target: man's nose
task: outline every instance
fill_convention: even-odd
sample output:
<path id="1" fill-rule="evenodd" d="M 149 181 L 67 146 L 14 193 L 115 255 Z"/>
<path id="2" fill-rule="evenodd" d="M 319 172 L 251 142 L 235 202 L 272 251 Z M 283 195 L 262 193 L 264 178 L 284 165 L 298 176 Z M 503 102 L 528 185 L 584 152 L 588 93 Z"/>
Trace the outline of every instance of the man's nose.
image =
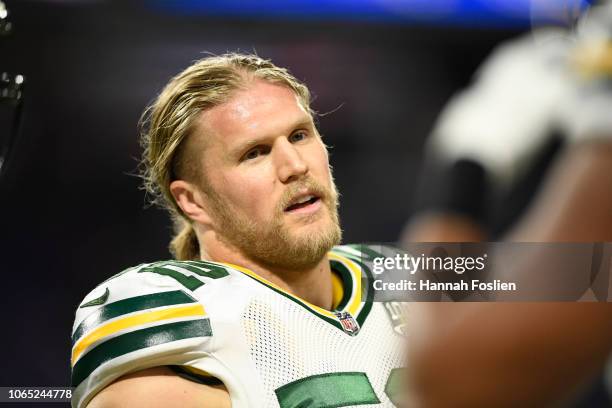
<path id="1" fill-rule="evenodd" d="M 300 178 L 308 172 L 308 166 L 303 158 L 301 153 L 298 148 L 287 140 L 285 139 L 277 142 L 273 153 L 279 179 L 284 183 L 287 183 Z"/>

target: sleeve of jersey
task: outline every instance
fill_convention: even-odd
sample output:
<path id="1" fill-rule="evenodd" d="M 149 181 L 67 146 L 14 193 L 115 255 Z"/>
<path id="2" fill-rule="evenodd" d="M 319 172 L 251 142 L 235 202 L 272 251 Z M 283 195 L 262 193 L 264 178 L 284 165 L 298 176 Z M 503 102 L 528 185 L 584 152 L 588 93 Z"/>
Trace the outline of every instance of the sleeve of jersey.
<path id="1" fill-rule="evenodd" d="M 176 280 L 177 275 L 149 273 L 145 265 L 125 272 L 103 283 L 87 295 L 77 310 L 72 335 L 71 363 L 72 371 L 72 385 L 75 389 L 72 401 L 72 407 L 84 407 L 96 393 L 118 378 L 128 373 L 157 366 L 168 365 L 190 366 L 191 363 L 208 355 L 207 350 L 213 333 L 207 313 L 203 305 L 193 295 L 194 286 L 184 285 L 186 281 Z"/>

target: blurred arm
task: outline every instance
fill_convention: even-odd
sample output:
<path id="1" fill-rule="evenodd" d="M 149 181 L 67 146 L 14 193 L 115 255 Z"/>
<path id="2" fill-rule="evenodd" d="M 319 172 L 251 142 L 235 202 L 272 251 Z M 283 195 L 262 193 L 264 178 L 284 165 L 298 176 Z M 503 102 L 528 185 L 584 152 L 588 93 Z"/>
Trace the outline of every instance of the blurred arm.
<path id="1" fill-rule="evenodd" d="M 104 389 L 95 396 L 87 406 L 89 408 L 111 408 L 124 407 L 137 408 L 141 407 L 154 408 L 158 407 L 195 408 L 209 407 L 214 408 L 227 408 L 231 407 L 230 397 L 226 389 L 222 386 L 210 386 L 201 384 L 182 378 L 166 367 L 155 367 L 124 376 Z"/>
<path id="2" fill-rule="evenodd" d="M 517 174 L 538 146 L 529 143 L 556 126 L 566 137 L 567 147 L 551 169 L 531 205 L 515 225 L 506 240 L 529 242 L 577 242 L 612 241 L 612 99 L 609 85 L 609 46 L 612 9 L 609 2 L 598 10 L 593 9 L 583 18 L 576 36 L 568 43 L 552 44 L 550 56 L 561 56 L 538 65 L 537 54 L 522 53 L 521 47 L 510 53 L 490 70 L 491 93 L 479 93 L 478 89 L 460 100 L 442 119 L 443 148 L 453 149 L 451 157 L 470 155 L 498 176 L 495 180 L 508 180 L 507 174 Z M 409 389 L 415 398 L 414 407 L 496 407 L 513 406 L 540 407 L 568 401 L 601 370 L 612 349 L 612 303 L 491 303 L 469 304 L 455 303 L 432 305 L 435 315 L 430 321 L 429 329 L 410 342 Z M 579 49 L 598 50 L 594 58 L 575 57 L 592 68 L 587 76 L 579 75 L 564 60 L 565 50 L 570 60 Z M 546 88 L 538 86 L 548 78 L 552 80 Z M 568 67 L 561 70 L 555 74 L 554 67 Z M 520 78 L 532 79 L 531 86 Z M 507 85 L 516 88 L 516 96 L 511 88 L 503 89 Z"/>
<path id="3" fill-rule="evenodd" d="M 542 242 L 551 241 L 585 242 L 594 241 L 612 241 L 612 142 L 585 142 L 571 147 L 559 161 L 532 206 L 507 238 L 513 241 Z"/>
<path id="4" fill-rule="evenodd" d="M 580 386 L 601 371 L 612 344 L 612 305 L 604 303 L 513 304 L 509 303 L 476 304 L 457 303 L 436 305 L 439 313 L 444 311 L 450 315 L 464 314 L 464 318 L 452 325 L 436 325 L 422 338 L 411 345 L 409 393 L 414 397 L 414 406 L 425 408 L 450 407 L 539 407 L 548 406 L 574 395 Z"/>
<path id="5" fill-rule="evenodd" d="M 540 406 L 568 397 L 584 382 L 599 372 L 612 348 L 612 305 L 608 303 L 541 304 L 466 304 L 454 303 L 433 305 L 437 312 L 430 331 L 411 346 L 410 367 L 414 375 L 411 387 L 423 407 Z M 510 236 L 513 241 L 579 241 L 612 241 L 612 143 L 589 142 L 574 146 L 561 157 L 532 206 Z"/>

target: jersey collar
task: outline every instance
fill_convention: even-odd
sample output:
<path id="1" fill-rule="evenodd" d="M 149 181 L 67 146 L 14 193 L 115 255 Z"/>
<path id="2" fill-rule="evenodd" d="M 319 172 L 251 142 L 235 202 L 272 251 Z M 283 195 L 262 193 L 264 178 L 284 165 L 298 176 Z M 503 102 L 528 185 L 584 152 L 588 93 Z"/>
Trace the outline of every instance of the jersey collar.
<path id="1" fill-rule="evenodd" d="M 327 253 L 332 270 L 338 274 L 342 285 L 334 284 L 334 299 L 340 299 L 334 310 L 330 311 L 315 305 L 286 291 L 275 284 L 261 277 L 249 269 L 229 263 L 224 264 L 239 271 L 258 282 L 264 285 L 290 300 L 295 302 L 315 315 L 350 335 L 356 335 L 371 310 L 373 294 L 369 286 L 369 270 L 359 263 L 344 256 L 338 251 L 333 250 Z M 353 323 L 357 322 L 357 328 Z"/>

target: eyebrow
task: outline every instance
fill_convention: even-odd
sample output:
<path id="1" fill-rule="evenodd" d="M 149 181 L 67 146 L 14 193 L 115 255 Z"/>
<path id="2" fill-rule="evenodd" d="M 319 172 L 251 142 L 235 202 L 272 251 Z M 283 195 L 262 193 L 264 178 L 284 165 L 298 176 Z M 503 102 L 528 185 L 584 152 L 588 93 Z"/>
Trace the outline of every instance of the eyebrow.
<path id="1" fill-rule="evenodd" d="M 272 137 L 268 135 L 265 135 L 257 138 L 249 139 L 242 143 L 231 149 L 231 155 L 241 156 L 243 152 L 246 152 L 260 144 L 261 144 Z M 312 118 L 307 118 L 298 120 L 288 128 L 292 132 L 295 130 L 302 128 L 314 128 L 314 124 Z"/>

